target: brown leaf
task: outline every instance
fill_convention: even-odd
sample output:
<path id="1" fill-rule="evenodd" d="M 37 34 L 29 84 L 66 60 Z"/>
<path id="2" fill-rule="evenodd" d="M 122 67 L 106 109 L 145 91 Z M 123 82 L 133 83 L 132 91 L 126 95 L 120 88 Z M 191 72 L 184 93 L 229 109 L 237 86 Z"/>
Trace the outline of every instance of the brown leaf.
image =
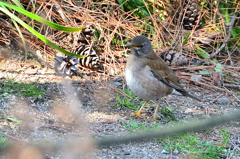
<path id="1" fill-rule="evenodd" d="M 213 72 L 212 75 L 212 77 L 214 84 L 221 85 L 222 81 L 221 83 L 221 76 L 220 72 Z"/>

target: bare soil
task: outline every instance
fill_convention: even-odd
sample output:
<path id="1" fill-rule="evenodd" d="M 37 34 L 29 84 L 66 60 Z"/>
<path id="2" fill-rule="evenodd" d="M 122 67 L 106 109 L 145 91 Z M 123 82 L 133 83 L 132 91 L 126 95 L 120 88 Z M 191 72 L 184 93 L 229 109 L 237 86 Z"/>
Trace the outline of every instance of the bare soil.
<path id="1" fill-rule="evenodd" d="M 30 154 L 36 158 L 52 159 L 65 158 L 130 158 L 134 159 L 141 158 L 151 159 L 160 158 L 193 158 L 195 157 L 184 153 L 176 152 L 163 153 L 163 148 L 161 144 L 155 140 L 138 143 L 133 143 L 114 145 L 97 148 L 90 144 L 84 139 L 91 138 L 96 138 L 125 135 L 131 133 L 138 133 L 139 130 L 129 130 L 121 123 L 128 123 L 132 122 L 141 123 L 147 123 L 150 127 L 156 123 L 147 121 L 152 115 L 154 106 L 154 102 L 144 109 L 142 116 L 138 118 L 131 118 L 131 116 L 136 110 L 119 106 L 116 96 L 118 92 L 118 84 L 120 83 L 122 88 L 126 88 L 124 77 L 120 76 L 107 77 L 102 74 L 98 81 L 87 75 L 74 80 L 60 77 L 50 68 L 42 68 L 38 65 L 34 63 L 21 64 L 15 60 L 1 59 L 0 76 L 1 80 L 12 79 L 16 82 L 38 82 L 38 89 L 45 89 L 46 93 L 41 98 L 37 97 L 20 97 L 10 94 L 5 94 L 1 95 L 0 104 L 2 115 L 0 122 L 1 133 L 8 139 L 8 142 L 13 144 L 3 153 L 0 158 L 15 158 L 22 159 Z M 193 84 L 183 80 L 182 82 L 187 90 L 201 98 L 203 102 L 195 101 L 189 98 L 169 95 L 161 101 L 161 106 L 165 106 L 174 111 L 175 121 L 180 122 L 188 122 L 192 120 L 203 119 L 216 115 L 223 114 L 227 114 L 232 111 L 239 109 L 240 100 L 239 89 L 237 93 L 231 93 L 221 92 L 218 90 Z M 221 133 L 219 129 L 230 130 L 231 134 L 229 141 L 231 146 L 226 150 L 239 152 L 222 158 L 240 158 L 240 125 L 239 121 L 234 121 L 219 127 L 213 128 L 210 134 L 208 131 L 208 137 L 212 142 L 222 140 Z M 217 103 L 217 98 L 224 97 L 228 98 L 230 102 L 227 106 Z M 37 146 L 42 143 L 46 145 L 54 143 L 58 144 L 60 148 L 45 147 L 44 151 Z M 160 127 L 172 124 L 161 118 L 156 122 Z M 67 142 L 80 141 L 81 144 L 68 146 Z M 19 124 L 7 118 L 8 117 L 15 118 L 23 123 Z M 206 138 L 206 132 L 200 132 L 203 138 Z"/>

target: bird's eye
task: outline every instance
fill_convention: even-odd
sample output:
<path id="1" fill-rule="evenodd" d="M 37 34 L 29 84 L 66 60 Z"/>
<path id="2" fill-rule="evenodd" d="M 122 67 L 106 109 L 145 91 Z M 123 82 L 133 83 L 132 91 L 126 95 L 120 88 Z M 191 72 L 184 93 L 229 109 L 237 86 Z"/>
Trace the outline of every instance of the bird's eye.
<path id="1" fill-rule="evenodd" d="M 143 48 L 143 45 L 140 45 L 139 48 Z"/>

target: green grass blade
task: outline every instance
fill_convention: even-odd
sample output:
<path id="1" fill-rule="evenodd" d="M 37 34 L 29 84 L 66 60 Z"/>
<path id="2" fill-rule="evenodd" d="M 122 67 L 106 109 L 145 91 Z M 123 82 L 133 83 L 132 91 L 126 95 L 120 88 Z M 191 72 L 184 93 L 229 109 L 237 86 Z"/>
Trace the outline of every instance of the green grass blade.
<path id="1" fill-rule="evenodd" d="M 24 50 L 25 54 L 25 62 L 27 62 L 27 49 L 26 45 L 25 40 L 19 27 L 15 20 L 12 20 L 12 21 L 14 24 L 16 28 L 23 43 Z"/>
<path id="2" fill-rule="evenodd" d="M 201 57 L 205 59 L 209 57 L 209 54 L 204 50 L 197 45 L 195 45 L 197 54 Z"/>
<path id="3" fill-rule="evenodd" d="M 33 0 L 31 0 L 32 5 L 33 9 L 32 12 L 35 13 L 36 9 L 35 5 Z"/>
<path id="4" fill-rule="evenodd" d="M 12 21 L 16 28 L 19 34 L 19 36 L 20 36 L 23 43 L 23 45 L 25 53 L 25 61 L 27 61 L 27 50 L 25 40 L 20 29 L 18 25 L 14 19 L 12 19 Z M 2 5 L 3 9 L 8 10 L 4 5 L 3 7 Z M 18 4 L 18 1 L 15 3 Z"/>
<path id="5" fill-rule="evenodd" d="M 13 14 L 7 10 L 6 10 L 1 7 L 0 6 L 0 11 L 1 11 L 9 16 L 20 24 L 24 27 L 30 32 L 41 40 L 48 45 L 57 50 L 69 56 L 77 56 L 79 58 L 83 58 L 83 56 L 78 55 L 67 51 L 59 47 L 50 41 L 42 35 L 28 25 L 20 19 Z M 1 1 L 0 4 L 1 6 Z"/>
<path id="6" fill-rule="evenodd" d="M 49 26 L 55 29 L 67 32 L 77 32 L 82 30 L 83 28 L 84 27 L 74 28 L 64 27 L 64 26 L 51 22 L 41 17 L 34 14 L 23 9 L 18 7 L 2 1 L 0 1 L 0 5 L 2 6 L 3 5 L 15 10 L 39 22 Z"/>
<path id="7" fill-rule="evenodd" d="M 189 32 L 186 37 L 183 43 L 184 46 L 187 42 L 189 38 L 191 32 Z"/>
<path id="8" fill-rule="evenodd" d="M 20 8 L 24 9 L 24 8 L 21 3 L 17 0 L 12 0 L 13 3 Z"/>

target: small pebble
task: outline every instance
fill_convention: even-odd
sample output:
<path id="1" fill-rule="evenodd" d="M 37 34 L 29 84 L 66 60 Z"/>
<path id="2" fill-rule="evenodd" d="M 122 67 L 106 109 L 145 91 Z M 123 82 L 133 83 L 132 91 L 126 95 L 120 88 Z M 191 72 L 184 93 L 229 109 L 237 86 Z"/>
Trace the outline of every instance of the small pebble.
<path id="1" fill-rule="evenodd" d="M 0 79 L 5 79 L 5 78 L 4 74 L 0 73 Z"/>
<path id="2" fill-rule="evenodd" d="M 163 149 L 161 152 L 163 154 L 168 154 L 170 152 L 167 152 L 167 151 Z"/>
<path id="3" fill-rule="evenodd" d="M 199 82 L 201 81 L 202 75 L 193 75 L 192 77 L 191 75 L 191 80 Z"/>
<path id="4" fill-rule="evenodd" d="M 78 84 L 80 83 L 76 80 L 72 80 L 72 84 Z"/>
<path id="5" fill-rule="evenodd" d="M 230 103 L 230 101 L 225 97 L 221 97 L 223 98 L 218 98 L 217 101 L 220 105 L 221 104 L 226 105 Z"/>
<path id="6" fill-rule="evenodd" d="M 224 152 L 228 152 L 228 150 L 227 149 L 223 149 Z"/>
<path id="7" fill-rule="evenodd" d="M 204 107 L 202 106 L 198 106 L 197 105 L 196 110 L 204 110 Z"/>
<path id="8" fill-rule="evenodd" d="M 103 152 L 107 152 L 107 149 L 102 149 Z"/>
<path id="9" fill-rule="evenodd" d="M 178 154 L 179 152 L 176 148 L 173 152 L 174 154 Z"/>
<path id="10" fill-rule="evenodd" d="M 102 132 L 101 134 L 108 135 L 112 135 L 110 133 L 106 132 Z"/>
<path id="11" fill-rule="evenodd" d="M 117 87 L 122 85 L 122 83 L 118 82 L 113 82 Z"/>

